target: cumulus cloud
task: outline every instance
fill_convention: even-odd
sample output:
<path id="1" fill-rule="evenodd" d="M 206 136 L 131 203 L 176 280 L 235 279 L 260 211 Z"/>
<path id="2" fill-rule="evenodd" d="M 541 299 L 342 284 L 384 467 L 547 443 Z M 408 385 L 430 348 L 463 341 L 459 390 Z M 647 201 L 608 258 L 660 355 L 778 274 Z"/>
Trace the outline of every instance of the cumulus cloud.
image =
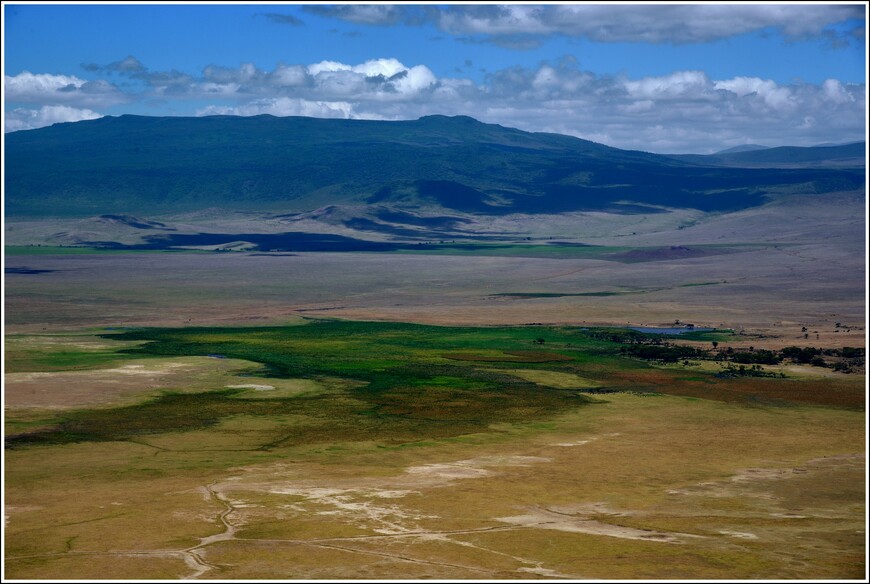
<path id="1" fill-rule="evenodd" d="M 654 77 L 646 77 L 636 81 L 626 81 L 624 85 L 630 97 L 637 98 L 675 99 L 688 98 L 701 99 L 705 98 L 711 86 L 706 74 L 701 71 L 678 71 L 666 76 Z"/>
<path id="2" fill-rule="evenodd" d="M 598 75 L 578 69 L 574 63 L 566 61 L 558 64 L 543 64 L 536 68 L 513 67 L 489 74 L 484 85 L 464 86 L 451 101 L 445 100 L 441 107 L 463 104 L 469 114 L 484 120 L 532 131 L 544 131 L 568 134 L 623 148 L 647 150 L 658 152 L 710 152 L 746 143 L 760 143 L 768 145 L 808 145 L 861 139 L 864 135 L 865 119 L 864 85 L 845 84 L 833 79 L 820 84 L 796 83 L 781 85 L 771 80 L 752 77 L 712 79 L 703 71 L 676 71 L 667 75 L 634 79 Z"/>
<path id="3" fill-rule="evenodd" d="M 62 104 L 81 107 L 103 107 L 125 102 L 129 99 L 116 86 L 103 80 L 88 81 L 71 75 L 35 74 L 25 71 L 15 76 L 4 75 L 5 98 L 7 102 L 30 104 Z"/>
<path id="4" fill-rule="evenodd" d="M 341 118 L 346 119 L 362 117 L 354 113 L 352 104 L 345 102 L 312 101 L 295 98 L 280 97 L 276 98 L 258 100 L 239 106 L 208 106 L 197 111 L 197 115 L 201 116 L 210 115 L 227 115 L 250 116 L 266 114 L 277 116 L 300 116 L 324 118 Z"/>
<path id="5" fill-rule="evenodd" d="M 392 5 L 312 5 L 304 6 L 303 10 L 311 14 L 339 19 L 359 24 L 382 25 L 394 24 L 400 21 L 407 21 L 411 14 L 417 13 L 417 10 L 409 11 L 407 7 Z"/>
<path id="6" fill-rule="evenodd" d="M 565 133 L 619 147 L 664 152 L 710 152 L 745 143 L 809 145 L 823 142 L 857 140 L 864 135 L 864 85 L 845 84 L 831 78 L 820 85 L 797 83 L 782 86 L 769 79 L 743 77 L 715 80 L 702 71 L 676 71 L 668 75 L 636 79 L 602 76 L 580 69 L 569 59 L 532 68 L 514 67 L 490 73 L 482 84 L 460 78 L 438 78 L 424 65 L 407 66 L 394 59 L 377 59 L 358 64 L 323 61 L 293 72 L 294 85 L 281 88 L 287 96 L 257 99 L 245 104 L 200 110 L 201 115 L 212 113 L 295 115 L 375 119 L 413 119 L 426 114 L 470 115 L 482 120 L 528 130 Z M 275 71 L 260 75 L 266 82 L 275 76 Z"/>
<path id="7" fill-rule="evenodd" d="M 157 99 L 166 102 L 201 101 L 196 115 L 295 115 L 319 117 L 401 120 L 432 114 L 469 115 L 484 121 L 528 130 L 568 134 L 618 147 L 662 152 L 710 152 L 750 142 L 768 145 L 807 145 L 863 139 L 866 116 L 865 86 L 829 79 L 819 84 L 796 82 L 784 84 L 748 75 L 715 80 L 702 70 L 675 71 L 666 75 L 635 78 L 600 75 L 582 69 L 571 57 L 533 67 L 514 66 L 488 73 L 480 83 L 463 77 L 439 77 L 423 63 L 406 64 L 394 58 L 379 58 L 351 64 L 332 60 L 305 64 L 280 64 L 268 71 L 246 62 L 236 67 L 210 65 L 195 76 L 175 71 L 153 71 L 130 62 L 122 74 L 119 60 L 116 73 L 142 82 L 146 88 L 132 97 L 146 102 Z M 7 80 L 7 96 L 39 106 L 65 106 L 78 109 L 81 116 L 97 116 L 82 98 L 95 88 L 98 96 L 112 95 L 119 90 L 103 81 L 86 81 L 74 76 L 23 73 Z M 34 109 L 9 117 L 20 129 L 47 122 L 53 110 Z"/>
<path id="8" fill-rule="evenodd" d="M 837 104 L 842 104 L 855 101 L 855 96 L 848 91 L 845 86 L 835 79 L 826 79 L 822 85 L 822 94 L 827 101 Z"/>
<path id="9" fill-rule="evenodd" d="M 59 106 L 43 106 L 37 110 L 21 108 L 17 108 L 5 113 L 5 131 L 9 132 L 39 128 L 63 122 L 73 122 L 100 118 L 102 115 L 88 109 L 80 109 L 61 105 Z"/>
<path id="10" fill-rule="evenodd" d="M 682 44 L 707 42 L 765 29 L 775 29 L 790 39 L 817 37 L 827 38 L 834 47 L 847 41 L 854 32 L 841 35 L 827 27 L 849 20 L 864 20 L 863 7 L 855 5 L 741 4 L 649 5 L 524 5 L 520 4 L 498 5 L 475 5 L 421 6 L 402 6 L 386 5 L 308 6 L 305 10 L 315 14 L 361 24 L 380 25 L 402 23 L 411 25 L 429 23 L 466 41 L 473 41 L 477 36 L 513 48 L 527 48 L 535 46 L 530 36 L 561 35 L 589 39 L 601 42 L 640 42 Z"/>
<path id="11" fill-rule="evenodd" d="M 349 64 L 333 61 L 323 61 L 305 66 L 281 64 L 271 71 L 264 71 L 251 64 L 243 64 L 237 68 L 210 66 L 204 70 L 201 79 L 190 81 L 186 90 L 190 97 L 221 93 L 226 96 L 246 99 L 254 95 L 266 97 L 296 97 L 314 102 L 327 100 L 338 101 L 353 99 L 358 101 L 399 100 L 415 97 L 435 86 L 438 81 L 430 69 L 424 65 L 406 66 L 395 58 L 371 59 L 360 64 Z"/>
<path id="12" fill-rule="evenodd" d="M 308 81 L 308 77 L 306 68 L 300 65 L 289 66 L 281 64 L 269 74 L 269 81 L 274 85 L 280 87 L 298 87 L 306 85 Z"/>
<path id="13" fill-rule="evenodd" d="M 479 118 L 524 129 L 569 134 L 619 147 L 664 152 L 710 152 L 746 143 L 759 143 L 767 145 L 811 145 L 823 142 L 840 142 L 863 139 L 866 117 L 865 84 L 847 84 L 831 79 L 819 85 L 803 83 L 780 85 L 771 80 L 749 77 L 714 80 L 701 71 L 677 71 L 665 76 L 636 79 L 603 76 L 581 71 L 571 64 L 544 65 L 534 69 L 516 67 L 492 73 L 474 100 Z"/>
<path id="14" fill-rule="evenodd" d="M 792 94 L 792 90 L 787 87 L 781 87 L 771 80 L 765 80 L 755 77 L 736 77 L 729 80 L 718 81 L 713 85 L 717 89 L 722 89 L 735 94 L 740 97 L 755 96 L 763 101 L 766 105 L 775 110 L 791 109 L 798 106 Z"/>

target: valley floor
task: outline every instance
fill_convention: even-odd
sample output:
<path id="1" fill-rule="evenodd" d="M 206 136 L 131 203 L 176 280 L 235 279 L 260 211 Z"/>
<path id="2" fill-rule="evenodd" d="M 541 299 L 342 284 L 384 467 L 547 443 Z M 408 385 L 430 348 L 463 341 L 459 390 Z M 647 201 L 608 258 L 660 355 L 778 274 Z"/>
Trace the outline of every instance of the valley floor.
<path id="1" fill-rule="evenodd" d="M 9 579 L 176 579 L 180 578 L 257 579 L 646 579 L 862 578 L 866 569 L 864 376 L 792 367 L 787 378 L 718 379 L 699 364 L 665 366 L 625 358 L 573 327 L 450 328 L 330 321 L 281 327 L 143 329 L 11 335 L 5 391 L 5 577 Z M 252 349 L 251 358 L 283 368 L 272 374 L 237 356 Z M 344 367 L 346 378 L 327 375 Z"/>
<path id="2" fill-rule="evenodd" d="M 864 412 L 811 406 L 789 407 L 732 403 L 657 394 L 617 393 L 572 411 L 529 422 L 494 423 L 482 430 L 449 437 L 399 441 L 355 440 L 259 449 L 269 421 L 249 416 L 231 417 L 206 430 L 141 435 L 134 439 L 14 448 L 6 451 L 5 577 L 19 579 L 95 578 L 348 579 L 352 578 L 551 579 L 696 578 L 859 579 L 866 573 Z M 228 373 L 205 369 L 202 362 L 171 363 L 209 376 L 192 384 L 244 385 Z M 37 410 L 11 408 L 7 420 L 39 422 Z M 283 379 L 256 378 L 255 384 L 282 387 Z"/>
<path id="3" fill-rule="evenodd" d="M 599 234 L 603 252 L 574 248 L 369 253 L 149 252 L 15 249 L 5 257 L 4 513 L 5 579 L 534 579 L 862 579 L 866 578 L 866 378 L 862 367 L 850 373 L 789 363 L 764 368 L 767 377 L 717 378 L 721 365 L 709 360 L 665 364 L 634 359 L 585 329 L 598 326 L 672 326 L 676 321 L 735 333 L 673 342 L 707 350 L 779 349 L 790 346 L 836 349 L 865 347 L 864 222 L 852 199 L 853 210 L 772 206 L 711 220 L 702 226 L 637 233 L 626 222 L 617 235 Z M 765 231 L 771 217 L 791 217 Z"/>

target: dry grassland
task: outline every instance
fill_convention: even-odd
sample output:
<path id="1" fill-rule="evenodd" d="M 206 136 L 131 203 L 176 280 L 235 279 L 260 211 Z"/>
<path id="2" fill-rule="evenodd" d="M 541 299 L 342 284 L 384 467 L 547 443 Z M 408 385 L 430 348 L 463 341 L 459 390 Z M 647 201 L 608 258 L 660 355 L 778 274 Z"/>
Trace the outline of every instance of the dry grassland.
<path id="1" fill-rule="evenodd" d="M 231 421 L 217 431 L 157 435 L 152 446 L 129 443 L 83 444 L 7 451 L 7 577 L 89 577 L 98 566 L 107 574 L 138 577 L 269 578 L 860 578 L 864 570 L 864 492 L 863 413 L 832 409 L 752 407 L 676 397 L 617 394 L 600 403 L 543 423 L 502 425 L 480 434 L 394 447 L 365 442 L 290 448 L 255 455 L 234 452 L 213 437 L 255 421 Z M 131 556 L 161 560 L 141 565 L 128 562 Z"/>
<path id="2" fill-rule="evenodd" d="M 364 254 L 301 253 L 297 256 L 150 254 L 123 256 L 27 256 L 27 266 L 57 272 L 7 277 L 7 332 L 36 332 L 92 326 L 167 326 L 287 323 L 304 316 L 331 316 L 364 320 L 381 320 L 470 325 L 517 324 L 532 322 L 595 325 L 662 325 L 678 321 L 748 332 L 747 343 L 758 346 L 805 343 L 817 346 L 862 346 L 864 334 L 863 270 L 818 256 L 798 257 L 793 249 L 772 249 L 675 261 L 632 264 L 586 259 L 550 259 Z M 629 289 L 640 293 L 613 296 L 507 297 L 495 294 L 526 292 L 571 294 Z"/>

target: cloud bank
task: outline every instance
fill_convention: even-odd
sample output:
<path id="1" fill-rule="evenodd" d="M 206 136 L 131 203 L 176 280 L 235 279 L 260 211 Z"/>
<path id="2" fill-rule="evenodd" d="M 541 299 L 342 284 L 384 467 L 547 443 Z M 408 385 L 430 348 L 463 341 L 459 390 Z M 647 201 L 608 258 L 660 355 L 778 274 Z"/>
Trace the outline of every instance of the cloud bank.
<path id="1" fill-rule="evenodd" d="M 568 134 L 622 148 L 662 152 L 710 152 L 747 143 L 769 145 L 807 145 L 863 139 L 866 115 L 865 86 L 829 79 L 818 85 L 799 82 L 784 85 L 754 76 L 713 79 L 700 70 L 675 71 L 667 75 L 633 79 L 622 76 L 604 76 L 580 69 L 572 57 L 530 68 L 516 66 L 489 73 L 481 83 L 459 77 L 439 77 L 424 64 L 407 65 L 392 57 L 353 63 L 326 61 L 308 64 L 280 64 L 268 71 L 247 63 L 237 67 L 207 66 L 198 76 L 174 71 L 152 71 L 132 56 L 108 65 L 91 67 L 140 85 L 126 92 L 106 81 L 86 81 L 73 76 L 24 73 L 6 79 L 7 102 L 34 106 L 17 108 L 6 114 L 7 131 L 38 127 L 59 121 L 73 121 L 100 116 L 99 109 L 130 100 L 157 100 L 194 103 L 196 115 L 254 115 L 261 114 L 391 120 L 414 119 L 428 114 L 469 115 L 483 121 L 529 130 Z"/>
<path id="2" fill-rule="evenodd" d="M 56 123 L 81 121 L 100 118 L 102 115 L 88 109 L 81 109 L 60 105 L 55 106 L 43 106 L 37 110 L 17 108 L 6 113 L 5 122 L 7 132 L 31 129 L 52 125 Z"/>
<path id="3" fill-rule="evenodd" d="M 15 76 L 4 75 L 4 91 L 6 101 L 16 103 L 56 105 L 61 104 L 73 106 L 106 107 L 123 103 L 130 99 L 118 87 L 103 80 L 88 81 L 75 76 L 44 74 L 33 74 L 27 70 Z"/>
<path id="4" fill-rule="evenodd" d="M 751 32 L 775 29 L 791 40 L 827 36 L 832 43 L 844 42 L 846 37 L 827 28 L 851 19 L 864 20 L 863 7 L 855 5 L 761 4 L 716 5 L 711 3 L 691 5 L 583 5 L 573 4 L 551 5 L 479 5 L 417 6 L 375 5 L 307 6 L 303 9 L 311 14 L 366 25 L 391 25 L 402 23 L 407 25 L 432 24 L 445 33 L 456 35 L 482 36 L 500 44 L 521 48 L 532 46 L 528 41 L 524 44 L 516 42 L 519 37 L 557 35 L 587 39 L 599 42 L 633 42 L 679 44 L 709 42 Z"/>

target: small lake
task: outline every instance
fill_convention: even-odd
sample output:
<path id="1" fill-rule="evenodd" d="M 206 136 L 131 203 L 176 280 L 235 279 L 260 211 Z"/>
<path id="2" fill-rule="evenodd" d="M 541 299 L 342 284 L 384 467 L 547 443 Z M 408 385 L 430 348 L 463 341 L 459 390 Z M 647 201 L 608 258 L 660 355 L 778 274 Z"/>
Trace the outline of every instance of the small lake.
<path id="1" fill-rule="evenodd" d="M 678 335 L 691 332 L 708 332 L 716 329 L 699 327 L 692 328 L 678 327 L 626 327 L 628 328 L 642 333 L 651 334 L 674 335 Z"/>

